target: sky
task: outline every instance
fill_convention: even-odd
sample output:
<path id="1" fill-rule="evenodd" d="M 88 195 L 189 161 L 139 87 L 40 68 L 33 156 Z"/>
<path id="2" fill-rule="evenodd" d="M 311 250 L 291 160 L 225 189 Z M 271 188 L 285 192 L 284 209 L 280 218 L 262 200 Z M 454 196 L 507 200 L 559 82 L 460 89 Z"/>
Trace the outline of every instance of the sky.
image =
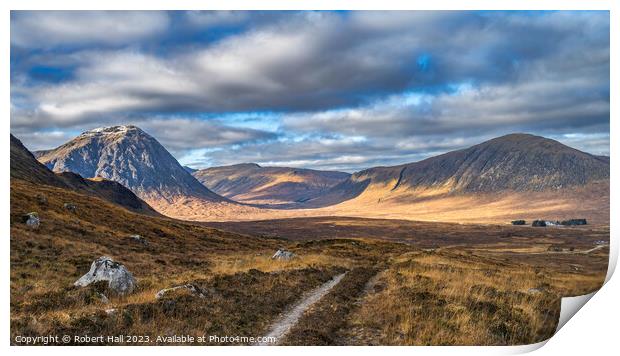
<path id="1" fill-rule="evenodd" d="M 510 11 L 299 11 L 145 11 L 11 11 L 11 130 L 31 151 L 56 147 L 85 131 L 104 126 L 132 124 L 138 126 L 162 143 L 182 164 L 197 168 L 252 162 L 267 166 L 286 166 L 354 172 L 365 168 L 407 163 L 468 146 L 508 133 L 523 132 L 548 137 L 589 153 L 609 156 L 610 110 L 610 88 L 609 11 L 514 12 Z"/>

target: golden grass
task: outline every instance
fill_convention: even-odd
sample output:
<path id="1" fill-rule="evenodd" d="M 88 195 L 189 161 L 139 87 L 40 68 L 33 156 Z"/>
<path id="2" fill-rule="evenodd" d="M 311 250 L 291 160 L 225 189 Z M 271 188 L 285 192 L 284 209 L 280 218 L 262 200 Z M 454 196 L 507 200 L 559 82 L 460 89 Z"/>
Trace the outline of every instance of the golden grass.
<path id="1" fill-rule="evenodd" d="M 558 296 L 583 294 L 601 287 L 606 265 L 606 250 L 598 250 L 590 254 L 534 254 L 553 242 L 571 244 L 575 236 L 582 235 L 580 249 L 606 233 L 567 228 L 568 238 L 560 238 L 561 230 L 550 230 L 548 238 L 534 229 L 524 230 L 524 237 L 492 240 L 493 235 L 508 232 L 503 227 L 421 223 L 409 226 L 397 221 L 369 221 L 329 219 L 304 231 L 294 222 L 291 230 L 308 238 L 302 241 L 257 237 L 258 230 L 250 230 L 244 235 L 221 231 L 198 224 L 133 213 L 102 200 L 57 188 L 35 185 L 13 180 L 11 184 L 11 335 L 32 335 L 86 333 L 108 335 L 123 333 L 154 335 L 178 334 L 261 335 L 278 315 L 299 300 L 303 294 L 346 270 L 348 274 L 339 287 L 306 316 L 299 329 L 308 332 L 290 343 L 366 344 L 404 345 L 417 344 L 513 344 L 535 342 L 550 336 L 556 325 Z M 105 304 L 97 296 L 99 286 L 77 289 L 71 284 L 87 271 L 92 261 L 102 255 L 107 255 L 124 264 L 138 280 L 138 291 L 128 296 L 107 295 L 109 303 Z M 413 241 L 432 245 L 437 241 L 475 241 L 475 246 L 444 246 L 429 253 L 409 244 L 363 239 L 343 239 L 347 234 L 334 233 L 333 225 L 350 229 L 363 228 L 365 224 L 373 224 L 376 234 L 393 234 L 393 227 L 416 231 Z M 180 290 L 156 301 L 157 290 L 187 283 L 195 284 L 207 292 L 205 299 Z M 42 227 L 31 231 L 21 221 L 21 213 L 38 211 Z M 280 247 L 293 251 L 299 256 L 289 261 L 271 261 L 272 254 Z M 138 233 L 148 241 L 148 245 L 137 244 L 127 237 Z M 73 214 L 62 207 L 67 201 L 76 204 L 78 208 Z M 48 203 L 42 204 L 36 199 L 37 194 L 44 194 Z M 541 294 L 528 294 L 529 288 L 540 288 Z M 579 271 L 570 270 L 571 263 L 583 266 Z M 364 230 L 357 230 L 351 236 L 365 236 Z M 332 333 L 334 338 L 322 338 L 323 333 Z M 116 313 L 106 314 L 105 309 L 117 309 Z"/>
<path id="2" fill-rule="evenodd" d="M 334 259 L 333 256 L 329 256 L 322 254 L 305 254 L 296 257 L 290 260 L 275 260 L 271 259 L 271 255 L 253 254 L 240 255 L 226 256 L 216 260 L 210 269 L 213 274 L 234 274 L 240 272 L 245 272 L 251 269 L 256 269 L 265 272 L 270 272 L 291 269 L 301 269 L 309 267 L 317 268 L 339 266 L 337 267 L 350 268 L 354 263 L 347 259 Z"/>
<path id="3" fill-rule="evenodd" d="M 580 294 L 585 290 L 596 290 L 602 283 L 601 274 L 580 276 L 564 273 L 548 274 L 529 266 L 515 265 L 498 266 L 477 258 L 451 254 L 424 253 L 406 255 L 395 259 L 388 269 L 378 275 L 376 284 L 381 287 L 377 292 L 368 294 L 357 313 L 352 315 L 350 330 L 372 331 L 378 337 L 377 344 L 398 345 L 489 345 L 526 344 L 541 341 L 551 336 L 556 326 L 559 309 L 559 296 Z"/>

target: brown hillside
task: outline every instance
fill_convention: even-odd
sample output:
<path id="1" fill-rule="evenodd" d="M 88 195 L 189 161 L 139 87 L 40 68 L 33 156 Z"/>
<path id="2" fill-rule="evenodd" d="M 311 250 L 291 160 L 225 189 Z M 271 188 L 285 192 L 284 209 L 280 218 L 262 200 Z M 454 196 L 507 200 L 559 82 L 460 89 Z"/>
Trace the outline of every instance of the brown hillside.
<path id="1" fill-rule="evenodd" d="M 272 205 L 298 203 L 309 200 L 325 193 L 332 187 L 348 178 L 350 174 L 342 172 L 330 171 L 322 171 L 283 167 L 262 167 L 256 164 L 249 163 L 229 166 L 209 168 L 193 172 L 194 177 L 210 189 L 221 195 L 236 201 L 254 204 L 267 204 Z"/>

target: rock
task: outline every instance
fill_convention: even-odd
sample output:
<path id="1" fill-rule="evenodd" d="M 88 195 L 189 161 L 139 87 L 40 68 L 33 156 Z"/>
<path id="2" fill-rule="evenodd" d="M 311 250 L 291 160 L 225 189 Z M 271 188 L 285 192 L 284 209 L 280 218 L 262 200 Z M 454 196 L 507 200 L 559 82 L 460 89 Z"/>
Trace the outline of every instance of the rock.
<path id="1" fill-rule="evenodd" d="M 77 205 L 76 205 L 72 203 L 64 203 L 64 208 L 68 210 L 73 213 L 75 213 L 77 210 Z"/>
<path id="2" fill-rule="evenodd" d="M 145 246 L 148 245 L 148 241 L 143 237 L 141 235 L 137 235 L 138 234 L 134 235 L 130 235 L 130 237 L 132 240 L 132 241 L 145 245 Z"/>
<path id="3" fill-rule="evenodd" d="M 206 295 L 204 291 L 198 287 L 192 284 L 184 284 L 186 285 L 177 286 L 163 289 L 156 293 L 155 298 L 158 299 L 162 298 L 164 295 L 170 292 L 182 289 L 186 289 L 187 290 L 193 294 L 198 296 L 202 298 L 206 297 Z"/>
<path id="4" fill-rule="evenodd" d="M 514 225 L 525 225 L 526 223 L 526 221 L 524 220 L 515 220 L 511 222 L 513 226 Z"/>
<path id="5" fill-rule="evenodd" d="M 278 249 L 275 254 L 271 257 L 271 259 L 284 260 L 289 260 L 297 256 L 293 253 L 289 251 L 287 251 L 283 249 Z"/>
<path id="6" fill-rule="evenodd" d="M 110 309 L 105 309 L 105 313 L 108 315 L 111 315 L 116 314 L 117 310 L 118 309 L 112 308 L 108 308 Z"/>
<path id="7" fill-rule="evenodd" d="M 546 227 L 547 225 L 545 221 L 543 220 L 534 220 L 532 224 L 533 227 Z"/>
<path id="8" fill-rule="evenodd" d="M 539 294 L 543 292 L 542 289 L 538 288 L 532 288 L 528 289 L 527 293 L 533 295 Z"/>
<path id="9" fill-rule="evenodd" d="M 102 256 L 93 262 L 89 271 L 74 283 L 75 286 L 84 287 L 98 281 L 107 281 L 109 289 L 118 294 L 122 295 L 131 293 L 135 290 L 137 283 L 132 274 L 120 263 L 113 261 L 110 257 Z"/>
<path id="10" fill-rule="evenodd" d="M 38 213 L 34 212 L 29 212 L 31 213 L 24 214 L 22 217 L 22 222 L 23 222 L 29 227 L 33 229 L 38 229 L 40 225 L 40 220 L 38 216 Z"/>

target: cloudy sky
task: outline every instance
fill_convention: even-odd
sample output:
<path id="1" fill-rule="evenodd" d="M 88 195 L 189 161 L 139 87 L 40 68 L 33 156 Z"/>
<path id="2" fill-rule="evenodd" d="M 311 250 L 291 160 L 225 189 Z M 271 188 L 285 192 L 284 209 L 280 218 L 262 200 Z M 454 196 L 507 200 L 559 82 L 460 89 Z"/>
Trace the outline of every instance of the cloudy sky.
<path id="1" fill-rule="evenodd" d="M 610 101 L 609 12 L 427 12 L 421 11 L 355 12 L 48 12 L 12 11 L 11 16 L 11 131 L 32 150 L 54 148 L 84 131 L 98 127 L 134 123 L 159 140 L 180 162 L 197 168 L 246 162 L 270 165 L 353 171 L 373 166 L 411 162 L 508 133 L 525 132 L 544 135 L 593 154 L 609 154 Z"/>

